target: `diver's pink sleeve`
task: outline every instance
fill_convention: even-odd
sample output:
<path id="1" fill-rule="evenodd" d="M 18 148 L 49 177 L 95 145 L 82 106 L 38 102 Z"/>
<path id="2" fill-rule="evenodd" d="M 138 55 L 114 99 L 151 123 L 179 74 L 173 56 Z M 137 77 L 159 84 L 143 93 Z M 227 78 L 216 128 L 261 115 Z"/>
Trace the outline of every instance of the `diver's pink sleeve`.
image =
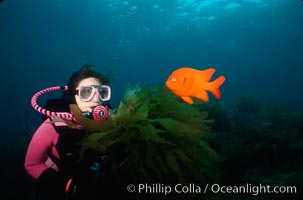
<path id="1" fill-rule="evenodd" d="M 55 148 L 55 146 L 57 143 L 58 139 L 58 135 L 49 119 L 47 119 L 47 120 L 43 122 L 34 134 L 29 145 L 26 153 L 24 166 L 28 174 L 32 176 L 34 179 L 38 179 L 41 173 L 49 167 L 46 161 L 49 159 L 48 154 L 51 151 L 54 156 L 59 157 L 58 153 Z"/>

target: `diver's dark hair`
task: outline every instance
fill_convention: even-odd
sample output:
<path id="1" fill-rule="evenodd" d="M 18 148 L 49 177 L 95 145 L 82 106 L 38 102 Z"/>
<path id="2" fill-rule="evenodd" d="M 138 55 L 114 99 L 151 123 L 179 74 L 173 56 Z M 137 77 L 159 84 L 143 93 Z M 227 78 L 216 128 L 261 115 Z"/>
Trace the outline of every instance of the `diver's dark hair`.
<path id="1" fill-rule="evenodd" d="M 69 103 L 75 103 L 75 97 L 74 99 L 75 91 L 75 90 L 81 80 L 88 78 L 95 78 L 101 82 L 103 84 L 109 84 L 111 81 L 110 77 L 107 75 L 102 74 L 97 72 L 93 70 L 93 65 L 89 64 L 84 64 L 86 65 L 82 65 L 79 71 L 77 71 L 69 78 L 68 83 L 68 89 L 65 93 L 64 95 L 66 99 Z"/>

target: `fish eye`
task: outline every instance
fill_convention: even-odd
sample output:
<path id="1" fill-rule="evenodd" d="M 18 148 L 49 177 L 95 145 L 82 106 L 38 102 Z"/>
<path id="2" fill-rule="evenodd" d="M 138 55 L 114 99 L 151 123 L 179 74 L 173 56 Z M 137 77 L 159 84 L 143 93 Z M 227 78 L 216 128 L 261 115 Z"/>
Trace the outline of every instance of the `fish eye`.
<path id="1" fill-rule="evenodd" d="M 173 76 L 172 81 L 176 81 L 176 78 L 174 77 Z"/>

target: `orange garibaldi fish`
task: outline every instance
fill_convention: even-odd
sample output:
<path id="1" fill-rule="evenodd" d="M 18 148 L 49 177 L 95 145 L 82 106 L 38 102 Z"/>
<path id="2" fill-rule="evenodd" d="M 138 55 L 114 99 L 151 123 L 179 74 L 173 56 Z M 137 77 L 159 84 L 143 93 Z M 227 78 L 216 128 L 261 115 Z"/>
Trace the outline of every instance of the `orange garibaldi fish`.
<path id="1" fill-rule="evenodd" d="M 216 69 L 211 68 L 204 70 L 199 70 L 187 67 L 183 67 L 185 68 L 180 68 L 174 71 L 168 78 L 166 82 L 166 86 L 171 92 L 180 97 L 180 99 L 190 104 L 193 104 L 192 96 L 206 102 L 210 100 L 207 91 L 211 92 L 218 100 L 221 96 L 219 88 L 225 81 L 225 77 L 222 75 L 215 80 L 211 82 L 209 82 Z"/>

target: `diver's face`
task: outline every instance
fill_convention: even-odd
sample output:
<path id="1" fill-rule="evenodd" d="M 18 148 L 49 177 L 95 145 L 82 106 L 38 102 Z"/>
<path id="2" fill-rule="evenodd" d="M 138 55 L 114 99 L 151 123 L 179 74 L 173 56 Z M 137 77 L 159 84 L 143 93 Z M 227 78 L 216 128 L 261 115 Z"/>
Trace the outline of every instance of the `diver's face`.
<path id="1" fill-rule="evenodd" d="M 101 104 L 101 100 L 99 96 L 98 90 L 94 90 L 92 95 L 91 98 L 84 100 L 77 94 L 75 97 L 76 102 L 79 108 L 82 112 L 91 112 L 92 110 L 90 107 L 96 106 Z M 98 79 L 94 78 L 87 78 L 82 80 L 81 80 L 76 88 L 78 91 L 82 88 L 86 86 L 92 86 L 101 85 L 101 84 Z"/>

